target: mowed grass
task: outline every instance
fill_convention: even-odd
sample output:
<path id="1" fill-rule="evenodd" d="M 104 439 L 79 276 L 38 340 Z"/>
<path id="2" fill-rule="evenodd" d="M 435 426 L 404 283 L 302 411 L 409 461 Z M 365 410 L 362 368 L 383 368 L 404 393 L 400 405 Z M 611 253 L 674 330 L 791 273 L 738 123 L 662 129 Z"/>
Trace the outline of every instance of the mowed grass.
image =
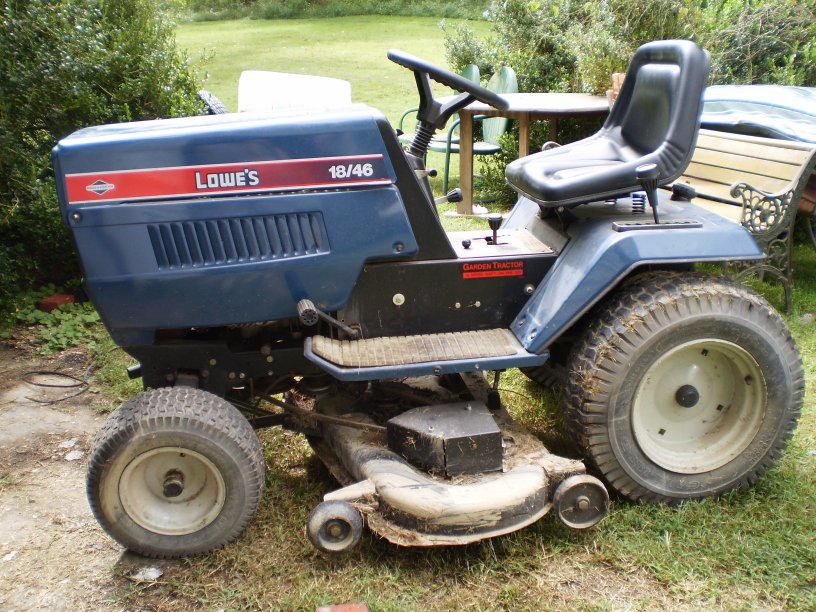
<path id="1" fill-rule="evenodd" d="M 310 609 L 328 603 L 365 602 L 371 610 L 548 609 L 816 609 L 816 409 L 813 390 L 816 377 L 816 324 L 800 320 L 800 314 L 816 312 L 816 253 L 806 244 L 797 244 L 794 255 L 796 275 L 793 313 L 785 317 L 798 341 L 807 371 L 808 389 L 800 425 L 785 455 L 752 491 L 728 494 L 723 499 L 686 503 L 676 508 L 633 505 L 614 498 L 608 518 L 588 532 L 569 531 L 552 514 L 521 532 L 468 546 L 427 549 L 398 548 L 366 532 L 359 547 L 344 555 L 328 557 L 315 551 L 306 540 L 304 525 L 309 513 L 325 493 L 337 487 L 300 435 L 274 429 L 260 434 L 267 459 L 267 488 L 254 521 L 236 543 L 206 556 L 159 564 L 166 570 L 159 584 L 139 585 L 122 581 L 116 604 L 164 610 L 199 607 L 207 609 Z M 179 42 L 211 44 L 217 55 L 207 64 L 215 76 L 222 41 L 238 72 L 244 67 L 294 70 L 366 81 L 366 71 L 380 76 L 363 87 L 355 82 L 355 97 L 380 83 L 367 97 L 381 96 L 381 108 L 398 110 L 413 103 L 413 79 L 384 58 L 384 49 L 393 45 L 441 62 L 441 35 L 435 43 L 412 40 L 410 32 L 432 32 L 433 20 L 356 18 L 348 21 L 264 23 L 250 22 L 184 25 L 179 32 Z M 575 453 L 561 425 L 558 394 L 538 387 L 514 370 L 502 378 L 503 398 L 516 416 L 558 452 Z M 371 25 L 361 42 L 342 42 L 339 33 L 351 23 Z M 779 307 L 782 291 L 773 283 L 753 284 Z M 229 103 L 226 87 L 222 92 L 214 79 L 209 87 Z M 335 72 L 357 57 L 357 62 L 349 73 Z M 346 53 L 348 45 L 358 48 L 358 53 Z M 261 56 L 271 63 L 258 66 Z"/>
<path id="2" fill-rule="evenodd" d="M 193 22 L 180 25 L 177 30 L 177 44 L 187 51 L 193 65 L 205 79 L 204 87 L 215 94 L 232 112 L 238 108 L 238 82 L 242 70 L 266 70 L 339 78 L 351 82 L 353 102 L 366 104 L 384 113 L 395 129 L 403 112 L 418 105 L 418 96 L 413 74 L 386 58 L 388 49 L 397 48 L 447 68 L 441 22 L 438 18 L 362 16 L 304 20 Z M 431 152 L 427 164 L 440 170 L 439 176 L 431 181 L 436 192 L 441 191 L 444 155 Z M 471 21 L 467 24 L 477 33 L 488 34 L 489 23 Z M 451 165 L 452 187 L 458 184 L 458 159 L 455 155 Z M 433 83 L 437 96 L 449 95 L 451 91 Z M 452 28 L 463 20 L 444 20 L 445 26 Z M 404 131 L 413 131 L 413 118 L 408 118 Z"/>
<path id="3" fill-rule="evenodd" d="M 418 97 L 412 73 L 388 60 L 386 54 L 389 49 L 397 48 L 446 67 L 443 36 L 439 19 L 372 16 L 306 20 L 197 22 L 181 24 L 177 30 L 177 41 L 180 47 L 187 50 L 192 62 L 206 78 L 204 86 L 215 94 L 233 111 L 237 109 L 238 80 L 242 70 L 265 70 L 324 76 L 343 79 L 352 83 L 352 101 L 365 103 L 383 112 L 393 124 L 403 111 L 416 106 Z M 468 22 L 477 32 L 487 32 L 489 25 L 485 22 Z M 451 26 L 461 21 L 449 20 L 447 24 Z"/>

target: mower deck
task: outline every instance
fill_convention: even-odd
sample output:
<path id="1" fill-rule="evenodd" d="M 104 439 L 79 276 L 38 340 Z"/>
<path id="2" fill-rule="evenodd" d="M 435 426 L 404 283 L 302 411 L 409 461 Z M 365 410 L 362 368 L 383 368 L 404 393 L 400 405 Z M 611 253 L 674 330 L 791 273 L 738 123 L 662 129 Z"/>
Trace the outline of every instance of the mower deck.
<path id="1" fill-rule="evenodd" d="M 395 544 L 411 546 L 461 545 L 512 532 L 534 523 L 551 510 L 556 490 L 567 478 L 586 474 L 584 464 L 580 461 L 554 455 L 533 435 L 517 422 L 503 408 L 490 414 L 500 432 L 503 454 L 500 470 L 445 477 L 443 469 L 426 471 L 413 466 L 395 451 L 391 435 L 332 424 L 323 425 L 323 440 L 313 442 L 314 449 L 336 479 L 345 487 L 324 495 L 324 502 L 349 502 L 364 515 L 371 530 Z M 372 421 L 362 412 L 355 412 L 356 404 L 335 394 L 320 400 L 314 408 L 321 413 L 345 416 L 356 421 Z M 596 497 L 600 502 L 582 510 L 588 518 L 586 528 L 601 519 L 606 511 L 606 499 L 602 494 Z M 463 410 L 488 411 L 482 401 L 463 402 Z M 439 386 L 436 390 L 437 400 L 442 403 L 451 399 L 449 391 Z M 411 381 L 419 390 L 428 391 L 429 378 Z M 483 453 L 474 435 L 471 439 L 473 453 Z M 569 513 L 571 509 L 559 508 L 559 515 Z M 463 412 L 463 422 L 470 420 Z"/>

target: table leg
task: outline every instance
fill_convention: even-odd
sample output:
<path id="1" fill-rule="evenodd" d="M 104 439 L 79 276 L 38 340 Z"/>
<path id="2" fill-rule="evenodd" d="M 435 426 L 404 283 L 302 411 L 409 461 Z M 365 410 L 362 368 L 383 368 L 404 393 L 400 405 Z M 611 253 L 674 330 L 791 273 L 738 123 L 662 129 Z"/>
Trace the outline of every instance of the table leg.
<path id="1" fill-rule="evenodd" d="M 558 143 L 557 136 L 557 117 L 551 117 L 548 119 L 549 123 L 549 140 L 553 142 Z"/>
<path id="2" fill-rule="evenodd" d="M 530 147 L 529 138 L 530 140 L 530 131 L 529 127 L 530 123 L 529 115 L 524 114 L 518 119 L 519 131 L 519 141 L 518 145 L 520 158 L 529 155 Z"/>
<path id="3" fill-rule="evenodd" d="M 457 204 L 457 213 L 471 215 L 472 213 L 473 183 L 473 128 L 472 115 L 463 110 L 459 113 L 461 121 L 459 126 L 460 148 L 460 168 L 459 185 L 462 192 L 463 200 Z"/>

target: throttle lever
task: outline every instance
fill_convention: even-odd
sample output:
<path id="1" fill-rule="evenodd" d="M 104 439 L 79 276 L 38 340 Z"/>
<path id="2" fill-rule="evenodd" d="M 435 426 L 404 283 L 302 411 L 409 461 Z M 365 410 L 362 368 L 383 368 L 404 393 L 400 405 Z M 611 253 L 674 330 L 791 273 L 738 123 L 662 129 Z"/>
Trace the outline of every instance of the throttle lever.
<path id="1" fill-rule="evenodd" d="M 463 195 L 460 188 L 455 188 L 446 194 L 446 195 L 435 198 L 434 203 L 437 205 L 445 203 L 457 203 L 463 201 Z"/>

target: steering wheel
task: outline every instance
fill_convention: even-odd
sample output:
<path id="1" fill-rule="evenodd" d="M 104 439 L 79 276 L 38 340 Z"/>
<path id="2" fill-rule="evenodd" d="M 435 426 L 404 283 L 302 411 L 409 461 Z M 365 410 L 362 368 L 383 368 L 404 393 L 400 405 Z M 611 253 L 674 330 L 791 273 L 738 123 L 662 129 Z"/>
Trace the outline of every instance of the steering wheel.
<path id="1" fill-rule="evenodd" d="M 420 101 L 417 115 L 420 125 L 415 142 L 410 146 L 413 153 L 423 155 L 435 129 L 442 129 L 451 116 L 475 100 L 503 110 L 508 108 L 508 103 L 497 94 L 463 77 L 407 53 L 393 49 L 388 51 L 387 57 L 397 64 L 413 71 L 416 80 Z M 431 79 L 462 93 L 443 103 L 434 99 L 430 83 Z"/>

